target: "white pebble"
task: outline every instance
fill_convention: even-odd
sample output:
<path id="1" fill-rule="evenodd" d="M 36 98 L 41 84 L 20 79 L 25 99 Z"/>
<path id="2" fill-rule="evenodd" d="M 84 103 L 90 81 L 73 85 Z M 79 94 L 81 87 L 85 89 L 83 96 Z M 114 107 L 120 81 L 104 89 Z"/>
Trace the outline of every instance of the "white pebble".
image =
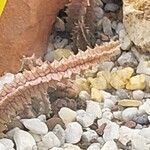
<path id="1" fill-rule="evenodd" d="M 144 103 L 143 105 L 139 106 L 139 111 L 144 112 L 146 112 L 149 116 L 150 114 L 150 99 L 147 99 Z"/>
<path id="2" fill-rule="evenodd" d="M 14 142 L 15 140 L 17 150 L 32 150 L 33 146 L 37 145 L 36 144 L 36 143 L 33 137 L 32 136 L 32 135 L 25 131 L 19 129 L 15 131 L 14 138 Z"/>
<path id="3" fill-rule="evenodd" d="M 122 111 L 117 111 L 113 112 L 113 115 L 115 119 L 122 120 Z"/>
<path id="4" fill-rule="evenodd" d="M 0 138 L 0 143 L 1 143 L 8 149 L 10 149 L 14 147 L 14 144 L 12 140 L 5 138 L 1 139 Z"/>
<path id="5" fill-rule="evenodd" d="M 111 121 L 105 118 L 101 118 L 103 119 L 99 119 L 97 122 L 99 128 L 102 124 L 107 123 L 105 124 L 110 124 L 111 122 Z"/>
<path id="6" fill-rule="evenodd" d="M 48 132 L 47 134 L 42 137 L 42 141 L 44 145 L 45 146 L 49 148 L 55 147 L 59 147 L 61 145 L 60 141 L 56 135 L 52 132 Z"/>
<path id="7" fill-rule="evenodd" d="M 133 91 L 132 95 L 133 93 L 133 98 L 137 100 L 142 100 L 144 98 L 145 94 L 144 92 L 140 90 L 135 90 L 137 91 Z"/>
<path id="8" fill-rule="evenodd" d="M 90 114 L 94 115 L 95 118 L 101 118 L 102 117 L 102 113 L 100 103 L 92 101 L 86 101 L 87 105 L 86 112 L 88 113 L 92 113 Z"/>
<path id="9" fill-rule="evenodd" d="M 104 145 L 101 150 L 118 150 L 116 143 L 113 141 L 107 141 Z"/>
<path id="10" fill-rule="evenodd" d="M 91 130 L 89 130 L 85 132 L 83 132 L 82 137 L 82 141 L 89 143 L 91 141 L 98 138 L 98 133 L 97 135 L 96 131 L 89 129 Z"/>
<path id="11" fill-rule="evenodd" d="M 124 121 L 128 121 L 133 119 L 138 113 L 138 109 L 135 107 L 129 107 L 131 108 L 127 108 L 122 111 L 122 117 Z"/>
<path id="12" fill-rule="evenodd" d="M 43 122 L 46 122 L 46 115 L 42 115 L 38 116 L 38 119 Z"/>
<path id="13" fill-rule="evenodd" d="M 103 138 L 106 142 L 110 140 L 117 139 L 119 138 L 119 125 L 113 122 L 112 122 L 108 124 L 107 124 L 104 130 Z"/>
<path id="14" fill-rule="evenodd" d="M 63 150 L 81 150 L 79 146 L 70 144 L 69 143 L 65 143 L 63 147 Z"/>
<path id="15" fill-rule="evenodd" d="M 104 102 L 104 108 L 110 108 L 111 109 L 115 107 L 115 103 L 110 99 L 105 99 Z"/>
<path id="16" fill-rule="evenodd" d="M 105 111 L 102 116 L 102 118 L 105 118 L 111 120 L 113 119 L 113 114 L 109 111 Z"/>
<path id="17" fill-rule="evenodd" d="M 48 132 L 48 128 L 46 124 L 40 120 L 36 118 L 32 118 L 34 119 L 22 119 L 21 121 L 25 127 L 31 131 L 32 132 L 36 134 L 38 134 L 42 135 L 47 133 Z"/>
<path id="18" fill-rule="evenodd" d="M 72 110 L 71 109 L 66 107 L 62 107 L 58 113 L 60 118 L 61 118 L 66 125 L 71 122 L 75 121 L 76 116 L 76 112 Z M 69 115 L 68 116 L 68 114 L 69 114 Z"/>
<path id="19" fill-rule="evenodd" d="M 89 100 L 90 98 L 90 94 L 86 91 L 81 91 L 79 94 L 79 98 L 82 100 Z"/>
<path id="20" fill-rule="evenodd" d="M 7 150 L 4 144 L 0 143 L 0 150 Z"/>
<path id="21" fill-rule="evenodd" d="M 94 143 L 90 145 L 87 149 L 88 150 L 102 150 L 100 148 L 100 144 L 98 143 Z"/>
<path id="22" fill-rule="evenodd" d="M 78 110 L 77 113 L 76 120 L 84 127 L 88 127 L 93 124 L 93 123 L 95 119 L 95 118 L 92 114 L 88 113 L 83 110 Z"/>
<path id="23" fill-rule="evenodd" d="M 66 135 L 66 141 L 67 143 L 71 143 L 74 144 L 79 142 L 81 138 L 83 132 L 82 127 L 79 123 L 75 122 L 71 122 L 73 123 L 69 123 L 66 127 L 65 133 Z"/>
<path id="24" fill-rule="evenodd" d="M 60 126 L 62 125 L 57 124 L 53 129 L 53 133 L 57 136 L 61 143 L 61 145 L 65 143 L 65 130 Z"/>

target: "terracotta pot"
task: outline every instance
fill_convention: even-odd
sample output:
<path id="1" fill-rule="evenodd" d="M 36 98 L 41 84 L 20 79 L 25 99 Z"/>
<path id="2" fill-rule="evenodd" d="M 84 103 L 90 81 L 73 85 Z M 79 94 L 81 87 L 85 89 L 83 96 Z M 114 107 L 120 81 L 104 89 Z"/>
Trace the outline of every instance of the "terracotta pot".
<path id="1" fill-rule="evenodd" d="M 38 57 L 44 55 L 47 45 L 49 33 L 51 32 L 52 28 L 52 26 L 58 13 L 60 9 L 64 7 L 65 3 L 69 0 L 8 0 L 6 6 L 2 15 L 0 18 L 0 71 L 0 75 L 1 75 L 5 72 L 9 72 L 16 73 L 19 69 L 21 64 L 20 60 L 24 54 L 26 56 L 31 56 L 34 52 Z"/>

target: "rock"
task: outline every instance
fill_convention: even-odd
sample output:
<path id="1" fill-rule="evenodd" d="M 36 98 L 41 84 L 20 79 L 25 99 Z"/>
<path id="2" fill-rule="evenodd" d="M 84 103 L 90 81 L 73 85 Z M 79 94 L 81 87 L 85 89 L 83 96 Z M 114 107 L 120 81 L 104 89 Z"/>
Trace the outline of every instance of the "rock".
<path id="1" fill-rule="evenodd" d="M 79 94 L 79 98 L 82 100 L 89 100 L 91 96 L 90 95 L 87 91 L 81 91 Z"/>
<path id="2" fill-rule="evenodd" d="M 106 35 L 102 33 L 100 33 L 100 39 L 104 42 L 109 42 L 110 40 L 110 38 Z M 98 45 L 99 45 L 99 44 L 98 43 Z"/>
<path id="3" fill-rule="evenodd" d="M 62 119 L 65 124 L 67 124 L 74 121 L 76 117 L 76 112 L 66 107 L 62 107 L 58 113 L 60 118 Z M 68 116 L 68 114 L 69 114 L 69 115 Z"/>
<path id="4" fill-rule="evenodd" d="M 128 81 L 131 77 L 134 71 L 133 68 L 129 67 L 125 67 L 127 68 L 122 69 L 112 72 L 111 73 L 111 81 L 110 82 L 111 86 L 115 88 L 115 89 L 119 89 L 124 88 Z"/>
<path id="5" fill-rule="evenodd" d="M 106 79 L 102 76 L 98 76 L 100 77 L 92 78 L 89 77 L 88 80 L 90 83 L 92 88 L 95 88 L 101 90 L 107 89 L 107 80 L 104 80 Z"/>
<path id="6" fill-rule="evenodd" d="M 65 31 L 65 24 L 63 20 L 61 20 L 58 16 L 55 23 L 55 30 L 58 31 L 63 31 L 61 32 Z"/>
<path id="7" fill-rule="evenodd" d="M 12 140 L 6 138 L 2 138 L 1 140 L 0 138 L 0 143 L 4 145 L 6 148 L 6 150 L 8 149 L 8 150 L 13 148 L 14 146 L 14 144 Z M 1 147 L 0 149 L 1 150 Z"/>
<path id="8" fill-rule="evenodd" d="M 122 99 L 124 100 L 119 100 L 118 103 L 118 105 L 125 107 L 137 107 L 143 104 L 142 103 L 142 102 L 138 100 L 126 99 Z"/>
<path id="9" fill-rule="evenodd" d="M 98 127 L 100 127 L 104 124 L 107 123 L 105 124 L 110 124 L 111 122 L 111 121 L 105 118 L 101 118 L 103 119 L 98 119 L 97 121 Z"/>
<path id="10" fill-rule="evenodd" d="M 65 142 L 65 130 L 58 124 L 54 127 L 53 132 L 56 136 L 57 136 L 61 143 L 62 146 Z"/>
<path id="11" fill-rule="evenodd" d="M 37 145 L 38 146 L 36 147 L 32 150 L 37 150 L 37 147 L 38 147 L 38 150 L 48 150 L 49 148 L 41 141 L 37 143 Z"/>
<path id="12" fill-rule="evenodd" d="M 18 72 L 21 66 L 21 62 L 20 60 L 24 54 L 24 56 L 30 56 L 34 53 L 37 57 L 40 57 L 44 55 L 48 42 L 49 34 L 50 36 L 50 31 L 52 31 L 52 27 L 55 21 L 56 15 L 59 11 L 61 9 L 62 9 L 67 1 L 65 0 L 56 0 L 58 1 L 53 0 L 49 2 L 46 0 L 33 1 L 15 0 L 15 4 L 14 1 L 9 1 L 6 6 L 3 15 L 1 16 L 0 29 L 1 32 L 0 39 L 1 58 L 0 75 L 5 72 L 14 72 L 12 73 Z M 10 55 L 7 54 L 10 53 Z"/>
<path id="13" fill-rule="evenodd" d="M 103 7 L 103 3 L 102 0 L 95 0 L 95 5 L 101 7 L 102 8 Z"/>
<path id="14" fill-rule="evenodd" d="M 137 75 L 130 78 L 129 82 L 127 83 L 126 88 L 130 90 L 143 90 L 146 86 L 146 80 L 144 75 L 142 73 L 141 75 Z"/>
<path id="15" fill-rule="evenodd" d="M 116 94 L 120 99 L 129 99 L 130 97 L 129 91 L 125 89 L 117 89 Z"/>
<path id="16" fill-rule="evenodd" d="M 55 53 L 54 52 L 54 57 L 57 61 L 59 59 L 60 61 L 59 57 L 60 58 L 59 56 L 60 56 L 63 57 L 63 56 L 68 58 L 71 54 L 72 54 L 70 50 L 65 49 L 65 46 L 69 45 L 68 44 L 68 39 L 63 38 L 59 38 L 57 39 L 56 37 L 54 44 L 54 48 L 55 46 L 56 52 L 57 52 L 58 49 L 59 51 L 59 52 L 60 55 L 57 55 L 58 53 Z M 60 51 L 62 50 L 62 53 Z M 61 54 L 63 55 L 61 56 L 61 55 Z"/>
<path id="17" fill-rule="evenodd" d="M 150 11 L 149 12 L 150 1 L 148 0 L 139 0 L 141 1 L 133 0 L 131 1 L 125 0 L 123 2 L 123 22 L 130 39 L 131 39 L 131 41 L 143 51 L 149 51 L 150 45 L 150 32 L 149 28 L 150 24 L 150 20 L 148 18 Z"/>
<path id="18" fill-rule="evenodd" d="M 107 17 L 103 17 L 103 22 L 102 23 L 104 35 L 105 34 L 109 36 L 113 36 L 113 32 L 111 26 L 111 22 Z"/>
<path id="19" fill-rule="evenodd" d="M 46 124 L 45 123 L 40 121 L 39 119 L 35 118 L 31 119 L 22 119 L 21 121 L 25 127 L 31 131 L 32 132 L 36 134 L 42 134 L 40 135 L 45 134 L 48 132 L 48 128 Z"/>
<path id="20" fill-rule="evenodd" d="M 79 123 L 75 122 L 71 122 L 73 123 L 68 123 L 68 126 L 67 124 L 65 132 L 66 136 L 66 141 L 67 143 L 71 143 L 74 144 L 79 142 L 81 138 L 83 131 L 82 132 L 82 127 Z"/>
<path id="21" fill-rule="evenodd" d="M 124 50 L 129 50 L 131 48 L 132 44 L 131 40 L 129 39 L 128 34 L 124 31 L 126 30 L 120 30 L 119 33 L 119 40 L 121 44 L 121 49 Z"/>
<path id="22" fill-rule="evenodd" d="M 103 138 L 105 141 L 106 142 L 114 139 L 118 139 L 119 137 L 119 125 L 113 122 L 109 123 L 108 123 L 105 128 L 104 131 Z"/>
<path id="23" fill-rule="evenodd" d="M 63 150 L 81 150 L 79 146 L 70 144 L 69 143 L 65 143 L 63 147 Z"/>
<path id="24" fill-rule="evenodd" d="M 83 110 L 78 110 L 77 113 L 76 120 L 84 127 L 88 127 L 93 124 L 93 123 L 95 119 L 95 118 L 92 114 L 88 113 Z"/>
<path id="25" fill-rule="evenodd" d="M 101 102 L 102 100 L 102 95 L 100 91 L 101 90 L 99 90 L 95 88 L 91 88 L 91 99 L 96 100 L 94 101 Z"/>
<path id="26" fill-rule="evenodd" d="M 41 115 L 37 117 L 40 121 L 45 122 L 46 122 L 46 115 Z"/>
<path id="27" fill-rule="evenodd" d="M 0 150 L 7 150 L 5 146 L 5 144 L 4 146 L 1 142 L 0 145 Z"/>
<path id="28" fill-rule="evenodd" d="M 144 101 L 144 104 L 139 107 L 139 110 L 145 112 L 149 115 L 150 115 L 150 108 L 149 110 L 150 106 L 150 99 L 147 99 L 145 103 Z"/>
<path id="29" fill-rule="evenodd" d="M 138 65 L 138 62 L 135 57 L 133 53 L 131 52 L 123 52 L 122 55 L 117 59 L 119 60 L 117 60 L 120 66 L 127 66 L 134 67 Z"/>
<path id="30" fill-rule="evenodd" d="M 133 98 L 139 100 L 143 100 L 143 99 L 145 95 L 146 94 L 142 91 L 140 90 L 136 90 L 132 92 Z"/>
<path id="31" fill-rule="evenodd" d="M 107 108 L 111 109 L 115 107 L 115 102 L 110 99 L 105 99 L 104 102 L 103 107 L 106 108 Z M 104 114 L 103 113 L 103 115 L 104 115 Z"/>
<path id="32" fill-rule="evenodd" d="M 14 141 L 16 145 L 17 150 L 28 150 L 26 149 L 31 150 L 32 150 L 33 146 L 37 145 L 36 144 L 36 143 L 33 137 L 32 136 L 32 135 L 25 131 L 18 129 L 16 131 L 15 129 L 14 137 Z"/>
<path id="33" fill-rule="evenodd" d="M 140 130 L 139 133 L 141 135 L 150 140 L 150 128 L 144 128 Z"/>
<path id="34" fill-rule="evenodd" d="M 82 137 L 82 141 L 86 142 L 87 143 L 91 142 L 92 140 L 96 140 L 98 138 L 98 134 L 93 130 L 89 129 L 91 130 L 89 130 L 85 132 L 83 132 Z"/>
<path id="35" fill-rule="evenodd" d="M 52 131 L 54 127 L 58 124 L 62 126 L 63 127 L 65 127 L 65 125 L 62 120 L 62 119 L 58 117 L 54 117 L 49 119 L 46 121 L 46 123 L 50 132 L 51 129 Z"/>
<path id="36" fill-rule="evenodd" d="M 99 148 L 101 148 L 99 143 L 94 143 L 90 145 L 87 150 L 102 150 Z"/>
<path id="37" fill-rule="evenodd" d="M 106 62 L 101 62 L 98 68 L 99 68 L 100 71 L 109 71 L 109 73 L 114 66 L 114 62 L 110 61 L 104 61 Z"/>
<path id="38" fill-rule="evenodd" d="M 148 125 L 149 124 L 148 115 L 144 114 L 145 115 L 139 116 L 134 118 L 134 120 L 137 124 L 144 125 Z"/>
<path id="39" fill-rule="evenodd" d="M 113 114 L 109 111 L 105 111 L 102 116 L 102 118 L 105 118 L 111 120 L 113 119 Z"/>
<path id="40" fill-rule="evenodd" d="M 94 9 L 95 15 L 98 20 L 103 18 L 104 14 L 104 12 L 102 8 L 100 7 L 95 7 Z"/>
<path id="41" fill-rule="evenodd" d="M 130 128 L 135 128 L 136 126 L 136 122 L 132 121 L 127 121 L 124 125 Z"/>
<path id="42" fill-rule="evenodd" d="M 135 117 L 136 117 L 137 114 L 138 116 L 138 109 L 134 107 L 129 107 L 131 108 L 127 108 L 122 111 L 122 116 L 123 120 L 127 121 L 131 120 Z"/>
<path id="43" fill-rule="evenodd" d="M 86 112 L 91 114 L 96 118 L 101 118 L 102 115 L 101 108 L 100 104 L 97 102 L 91 101 L 87 101 L 86 100 L 87 104 Z"/>
<path id="44" fill-rule="evenodd" d="M 43 143 L 45 147 L 49 148 L 58 147 L 62 144 L 61 143 L 57 136 L 52 132 L 51 131 L 49 132 L 45 135 L 42 137 L 42 143 Z"/>
<path id="45" fill-rule="evenodd" d="M 99 127 L 97 128 L 99 129 L 96 129 L 97 134 L 100 136 L 102 136 L 104 134 L 104 130 L 107 124 L 108 123 L 104 123 Z"/>
<path id="46" fill-rule="evenodd" d="M 117 11 L 119 8 L 120 7 L 116 4 L 114 3 L 107 3 L 104 8 L 104 9 L 107 13 L 109 11 L 113 12 Z"/>
<path id="47" fill-rule="evenodd" d="M 38 134 L 36 134 L 30 131 L 27 132 L 30 133 L 36 142 L 37 143 L 41 141 L 42 140 L 42 136 Z"/>
<path id="48" fill-rule="evenodd" d="M 114 141 L 110 140 L 111 141 L 107 141 L 104 145 L 101 150 L 118 150 L 116 143 Z"/>
<path id="49" fill-rule="evenodd" d="M 113 115 L 115 119 L 122 120 L 122 111 L 117 111 L 113 112 Z"/>
<path id="50" fill-rule="evenodd" d="M 125 30 L 124 26 L 122 22 L 119 22 L 117 25 L 116 30 L 116 32 L 118 35 L 121 30 Z"/>
<path id="51" fill-rule="evenodd" d="M 141 59 L 137 67 L 136 73 L 137 72 L 139 74 L 143 74 L 150 75 L 150 61 Z"/>

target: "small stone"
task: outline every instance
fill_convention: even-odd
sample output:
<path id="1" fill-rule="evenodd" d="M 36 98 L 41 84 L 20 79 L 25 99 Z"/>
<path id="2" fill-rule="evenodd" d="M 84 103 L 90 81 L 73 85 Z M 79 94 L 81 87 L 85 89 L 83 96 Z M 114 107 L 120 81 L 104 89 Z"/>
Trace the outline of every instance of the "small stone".
<path id="1" fill-rule="evenodd" d="M 96 100 L 94 101 L 101 102 L 102 100 L 102 95 L 100 91 L 101 90 L 95 89 L 97 88 L 92 88 L 91 91 L 91 99 Z"/>
<path id="2" fill-rule="evenodd" d="M 117 59 L 119 60 L 117 60 L 120 66 L 129 66 L 133 67 L 137 66 L 138 62 L 135 57 L 133 53 L 131 52 L 123 52 L 122 55 Z"/>
<path id="3" fill-rule="evenodd" d="M 5 144 L 4 146 L 1 142 L 0 145 L 0 150 L 7 150 L 5 146 Z"/>
<path id="4" fill-rule="evenodd" d="M 109 71 L 109 73 L 114 66 L 114 62 L 110 61 L 106 61 L 101 63 L 100 63 L 99 67 L 98 67 L 100 71 Z"/>
<path id="5" fill-rule="evenodd" d="M 120 99 L 129 99 L 130 97 L 129 91 L 125 89 L 117 89 L 116 94 Z"/>
<path id="6" fill-rule="evenodd" d="M 104 144 L 104 145 L 101 150 L 118 150 L 116 143 L 112 140 L 108 141 Z"/>
<path id="7" fill-rule="evenodd" d="M 128 121 L 125 123 L 125 127 L 126 126 L 130 128 L 135 128 L 136 126 L 136 122 L 132 121 Z"/>
<path id="8" fill-rule="evenodd" d="M 102 116 L 102 118 L 105 118 L 111 120 L 113 119 L 113 114 L 109 111 L 105 111 Z"/>
<path id="9" fill-rule="evenodd" d="M 36 143 L 41 141 L 42 137 L 41 135 L 33 133 L 30 131 L 27 132 L 30 133 L 36 142 Z"/>
<path id="10" fill-rule="evenodd" d="M 42 137 L 42 142 L 44 145 L 45 146 L 48 148 L 57 147 L 59 147 L 61 145 L 60 141 L 56 135 L 52 132 L 48 132 L 47 134 Z"/>
<path id="11" fill-rule="evenodd" d="M 101 7 L 102 8 L 103 7 L 103 3 L 102 0 L 95 0 L 95 5 Z"/>
<path id="12" fill-rule="evenodd" d="M 150 75 L 150 61 L 148 61 L 141 59 L 137 67 L 136 73 L 137 72 L 139 74 L 143 74 Z"/>
<path id="13" fill-rule="evenodd" d="M 95 15 L 98 20 L 103 18 L 104 12 L 102 8 L 100 7 L 95 7 L 94 9 Z"/>
<path id="14" fill-rule="evenodd" d="M 150 128 L 144 128 L 140 130 L 139 134 L 150 140 Z"/>
<path id="15" fill-rule="evenodd" d="M 109 36 L 113 36 L 113 32 L 111 26 L 111 22 L 107 17 L 103 17 L 103 22 L 102 23 L 104 35 L 105 34 Z"/>
<path id="16" fill-rule="evenodd" d="M 45 123 L 40 121 L 39 119 L 35 118 L 31 119 L 22 119 L 21 121 L 25 127 L 31 131 L 32 132 L 36 134 L 46 134 L 48 132 L 48 128 L 46 124 Z"/>
<path id="17" fill-rule="evenodd" d="M 56 136 L 57 136 L 61 143 L 62 146 L 65 142 L 65 130 L 58 124 L 54 127 L 53 132 Z"/>
<path id="18" fill-rule="evenodd" d="M 62 119 L 65 124 L 67 124 L 74 121 L 76 117 L 76 112 L 66 107 L 62 107 L 58 113 L 60 118 Z M 69 114 L 69 115 L 68 116 L 68 114 Z"/>
<path id="19" fill-rule="evenodd" d="M 129 107 L 131 108 L 127 108 L 122 111 L 122 117 L 124 121 L 127 121 L 132 120 L 135 116 L 136 118 L 136 116 L 138 113 L 138 109 L 134 107 Z"/>
<path id="20" fill-rule="evenodd" d="M 46 122 L 46 115 L 41 115 L 37 117 L 40 121 L 45 122 Z"/>
<path id="21" fill-rule="evenodd" d="M 5 138 L 1 139 L 0 138 L 0 143 L 4 145 L 6 148 L 6 150 L 12 149 L 14 146 L 14 144 L 12 140 Z M 1 147 L 0 149 L 1 150 Z"/>
<path id="22" fill-rule="evenodd" d="M 143 104 L 142 103 L 142 102 L 138 100 L 126 99 L 122 99 L 124 100 L 119 100 L 118 103 L 118 105 L 125 107 L 137 107 Z"/>
<path id="23" fill-rule="evenodd" d="M 105 98 L 103 107 L 106 108 L 107 108 L 111 109 L 115 107 L 115 102 L 114 102 L 110 99 L 106 99 Z"/>
<path id="24" fill-rule="evenodd" d="M 130 78 L 129 82 L 127 83 L 126 88 L 130 90 L 141 90 L 145 89 L 146 85 L 146 80 L 144 75 L 142 73 L 141 75 L 137 75 Z"/>
<path id="25" fill-rule="evenodd" d="M 129 67 L 125 67 L 127 68 L 121 69 L 111 73 L 111 81 L 110 82 L 111 86 L 115 88 L 116 89 L 120 89 L 124 88 L 126 84 L 131 77 L 134 71 L 133 68 Z"/>
<path id="26" fill-rule="evenodd" d="M 115 20 L 113 21 L 112 22 L 112 29 L 116 30 L 117 26 L 117 21 Z"/>
<path id="27" fill-rule="evenodd" d="M 36 144 L 36 143 L 33 137 L 32 136 L 32 135 L 25 131 L 18 129 L 16 130 L 15 131 L 14 135 L 14 139 L 16 146 L 17 150 L 32 150 L 33 146 L 37 145 Z"/>
<path id="28" fill-rule="evenodd" d="M 124 26 L 122 22 L 119 22 L 117 25 L 116 30 L 116 32 L 118 35 L 121 30 L 125 30 Z"/>
<path id="29" fill-rule="evenodd" d="M 145 112 L 149 115 L 150 115 L 150 108 L 149 110 L 150 106 L 150 99 L 147 99 L 145 103 L 144 101 L 144 104 L 139 107 L 139 110 Z"/>
<path id="30" fill-rule="evenodd" d="M 49 150 L 65 150 L 62 148 L 54 147 Z"/>
<path id="31" fill-rule="evenodd" d="M 71 143 L 74 144 L 79 142 L 81 138 L 83 132 L 82 127 L 79 123 L 75 122 L 71 122 L 73 123 L 68 123 L 68 126 L 67 124 L 65 132 L 66 136 L 66 141 L 67 143 Z"/>
<path id="32" fill-rule="evenodd" d="M 107 80 L 102 76 L 98 76 L 100 77 L 93 78 L 89 77 L 88 80 L 90 83 L 92 88 L 95 88 L 101 90 L 107 89 Z"/>
<path id="33" fill-rule="evenodd" d="M 86 100 L 87 104 L 86 112 L 91 114 L 96 118 L 101 118 L 102 114 L 100 103 L 92 101 L 87 101 Z"/>
<path id="34" fill-rule="evenodd" d="M 100 35 L 100 39 L 105 42 L 109 42 L 110 38 L 106 35 L 102 33 Z"/>
<path id="35" fill-rule="evenodd" d="M 134 90 L 132 94 L 134 99 L 141 100 L 144 98 L 145 94 L 143 91 L 139 90 L 135 90 L 135 92 Z"/>
<path id="36" fill-rule="evenodd" d="M 46 121 L 46 125 L 47 124 L 49 130 L 53 130 L 54 127 L 58 124 L 62 126 L 63 127 L 65 127 L 65 125 L 62 120 L 62 119 L 58 117 L 54 117 L 49 119 Z"/>
<path id="37" fill-rule="evenodd" d="M 121 44 L 121 49 L 124 50 L 129 50 L 131 48 L 132 44 L 132 43 L 127 34 L 125 31 L 126 30 L 120 30 L 119 33 L 119 40 Z"/>
<path id="38" fill-rule="evenodd" d="M 99 142 L 100 146 L 101 149 L 105 143 L 104 139 L 102 137 L 98 137 L 97 141 Z"/>
<path id="39" fill-rule="evenodd" d="M 116 4 L 114 3 L 107 3 L 104 8 L 104 9 L 107 13 L 109 11 L 113 12 L 117 11 L 119 8 L 120 7 Z"/>
<path id="40" fill-rule="evenodd" d="M 91 98 L 90 94 L 86 91 L 81 91 L 79 94 L 79 98 L 82 100 L 89 100 Z"/>
<path id="41" fill-rule="evenodd" d="M 113 115 L 115 119 L 122 120 L 122 111 L 117 111 L 113 112 Z"/>
<path id="42" fill-rule="evenodd" d="M 102 24 L 103 20 L 101 19 L 99 20 L 98 21 L 96 25 L 97 29 L 97 30 L 101 32 L 103 28 Z M 101 39 L 100 42 L 101 44 Z M 99 35 L 99 34 L 98 33 L 98 35 Z M 98 38 L 98 40 L 99 40 L 99 39 Z"/>
<path id="43" fill-rule="evenodd" d="M 61 32 L 65 31 L 65 24 L 63 20 L 61 20 L 58 16 L 56 20 L 55 27 L 56 31 L 63 31 Z"/>
<path id="44" fill-rule="evenodd" d="M 108 124 L 107 124 L 104 130 L 103 138 L 106 142 L 114 139 L 118 139 L 119 137 L 119 125 L 113 122 L 112 122 Z"/>
<path id="45" fill-rule="evenodd" d="M 65 143 L 63 147 L 63 150 L 81 150 L 79 146 L 70 144 L 69 143 Z"/>
<path id="46" fill-rule="evenodd" d="M 93 124 L 93 123 L 95 119 L 95 118 L 92 114 L 88 113 L 83 110 L 78 110 L 77 113 L 76 120 L 84 127 L 88 127 Z"/>
<path id="47" fill-rule="evenodd" d="M 88 150 L 102 150 L 99 148 L 101 148 L 99 143 L 94 143 L 90 145 L 87 149 Z"/>
<path id="48" fill-rule="evenodd" d="M 93 140 L 96 140 L 98 137 L 98 135 L 95 131 L 90 129 L 91 130 L 89 130 L 85 132 L 83 132 L 82 137 L 82 141 L 89 143 L 90 142 Z"/>
<path id="49" fill-rule="evenodd" d="M 96 131 L 99 136 L 102 136 L 104 134 L 104 130 L 107 124 L 108 123 L 104 123 L 99 127 L 98 128 Z"/>
<path id="50" fill-rule="evenodd" d="M 94 78 L 95 77 L 97 72 L 98 72 L 98 66 L 94 66 L 96 67 L 92 67 L 92 69 L 85 70 L 84 75 L 86 78 L 90 77 Z"/>
<path id="51" fill-rule="evenodd" d="M 144 115 L 136 117 L 134 119 L 135 122 L 142 125 L 148 125 L 149 124 L 148 115 L 144 114 Z"/>
<path id="52" fill-rule="evenodd" d="M 112 122 L 110 120 L 103 118 L 102 119 L 98 119 L 97 122 L 99 129 L 103 124 L 107 123 L 105 124 L 110 124 Z"/>

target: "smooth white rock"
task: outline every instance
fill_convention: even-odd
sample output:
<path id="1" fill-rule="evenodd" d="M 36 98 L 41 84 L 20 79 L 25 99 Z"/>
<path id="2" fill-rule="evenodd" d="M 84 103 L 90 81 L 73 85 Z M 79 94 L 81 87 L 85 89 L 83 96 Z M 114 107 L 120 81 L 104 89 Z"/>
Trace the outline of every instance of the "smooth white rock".
<path id="1" fill-rule="evenodd" d="M 48 150 L 50 149 L 41 141 L 37 143 L 38 150 Z M 35 146 L 35 150 L 37 150 L 36 148 Z"/>
<path id="2" fill-rule="evenodd" d="M 94 143 L 90 145 L 87 149 L 88 150 L 102 150 L 100 148 L 100 144 L 98 143 Z"/>
<path id="3" fill-rule="evenodd" d="M 113 115 L 112 112 L 108 111 L 105 111 L 102 116 L 102 118 L 105 118 L 111 120 L 113 119 Z"/>
<path id="4" fill-rule="evenodd" d="M 131 107 L 124 109 L 122 112 L 122 117 L 124 121 L 128 121 L 133 119 L 135 116 L 136 118 L 136 116 L 138 113 L 138 109 L 135 107 Z"/>
<path id="5" fill-rule="evenodd" d="M 7 132 L 6 134 L 8 137 L 9 138 L 12 140 L 13 140 L 14 135 L 17 130 L 20 130 L 18 129 L 20 128 L 16 127 L 12 129 Z"/>
<path id="6" fill-rule="evenodd" d="M 145 94 L 142 90 L 137 90 L 132 92 L 133 96 L 134 99 L 138 100 L 142 100 L 144 98 Z"/>
<path id="7" fill-rule="evenodd" d="M 65 143 L 63 147 L 64 150 L 81 150 L 79 146 L 68 143 Z"/>
<path id="8" fill-rule="evenodd" d="M 44 135 L 44 134 L 48 133 L 48 128 L 46 124 L 39 119 L 35 118 L 31 119 L 21 119 L 21 121 L 26 128 L 28 129 L 32 132 L 36 134 Z"/>
<path id="9" fill-rule="evenodd" d="M 84 127 L 88 127 L 93 124 L 93 123 L 95 119 L 95 118 L 92 114 L 85 112 L 87 111 L 82 110 L 78 110 L 77 113 L 76 120 Z"/>
<path id="10" fill-rule="evenodd" d="M 112 122 L 108 124 L 107 124 L 104 130 L 103 138 L 106 142 L 114 139 L 118 139 L 119 137 L 119 125 L 113 122 Z"/>
<path id="11" fill-rule="evenodd" d="M 71 109 L 66 107 L 62 107 L 58 113 L 60 118 L 61 118 L 66 125 L 71 122 L 75 121 L 76 117 L 76 115 L 77 115 L 75 111 L 71 110 Z M 69 115 L 68 116 L 68 114 L 69 114 Z"/>
<path id="12" fill-rule="evenodd" d="M 145 112 L 149 115 L 150 115 L 150 99 L 147 99 L 145 103 L 144 101 L 144 104 L 140 106 L 139 105 L 139 110 Z"/>
<path id="13" fill-rule="evenodd" d="M 53 129 L 53 133 L 57 136 L 61 143 L 61 145 L 65 143 L 65 130 L 60 126 L 62 125 L 57 124 Z"/>
<path id="14" fill-rule="evenodd" d="M 66 141 L 67 143 L 71 143 L 74 144 L 79 142 L 81 138 L 83 132 L 82 127 L 79 123 L 75 122 L 71 122 L 73 123 L 69 123 L 66 127 L 65 133 L 66 137 Z"/>
<path id="15" fill-rule="evenodd" d="M 37 145 L 36 144 L 36 143 L 33 137 L 32 136 L 32 135 L 25 131 L 19 129 L 15 131 L 14 136 L 14 142 L 15 140 L 17 150 L 32 150 L 33 146 Z"/>
<path id="16" fill-rule="evenodd" d="M 89 129 L 91 130 L 89 130 L 85 132 L 83 132 L 82 137 L 82 141 L 87 142 L 87 143 L 93 140 L 98 138 L 98 133 L 97 135 L 96 131 Z"/>
<path id="17" fill-rule="evenodd" d="M 105 98 L 103 107 L 106 108 L 110 108 L 111 109 L 115 107 L 115 103 L 110 99 L 106 99 Z"/>
<path id="18" fill-rule="evenodd" d="M 118 150 L 116 143 L 112 140 L 113 141 L 107 141 L 104 145 L 101 150 Z"/>
<path id="19" fill-rule="evenodd" d="M 1 140 L 0 138 L 0 143 L 1 143 L 8 149 L 10 149 L 14 147 L 14 144 L 12 140 L 6 138 L 2 138 Z"/>
<path id="20" fill-rule="evenodd" d="M 113 115 L 115 119 L 122 120 L 122 111 L 117 111 L 113 112 Z"/>
<path id="21" fill-rule="evenodd" d="M 7 150 L 7 149 L 4 144 L 0 143 L 0 150 Z"/>
<path id="22" fill-rule="evenodd" d="M 91 113 L 95 118 L 101 118 L 102 117 L 102 113 L 100 103 L 92 101 L 86 101 L 87 105 L 86 110 L 87 113 Z"/>
<path id="23" fill-rule="evenodd" d="M 54 133 L 50 131 L 51 132 L 49 132 L 45 135 L 42 137 L 42 141 L 45 146 L 49 148 L 55 147 L 59 147 L 61 144 L 60 140 L 58 138 Z"/>
<path id="24" fill-rule="evenodd" d="M 46 115 L 41 115 L 37 117 L 40 121 L 45 122 L 46 122 Z"/>
<path id="25" fill-rule="evenodd" d="M 81 91 L 79 94 L 79 98 L 82 100 L 89 100 L 91 96 L 90 95 L 87 91 Z"/>

